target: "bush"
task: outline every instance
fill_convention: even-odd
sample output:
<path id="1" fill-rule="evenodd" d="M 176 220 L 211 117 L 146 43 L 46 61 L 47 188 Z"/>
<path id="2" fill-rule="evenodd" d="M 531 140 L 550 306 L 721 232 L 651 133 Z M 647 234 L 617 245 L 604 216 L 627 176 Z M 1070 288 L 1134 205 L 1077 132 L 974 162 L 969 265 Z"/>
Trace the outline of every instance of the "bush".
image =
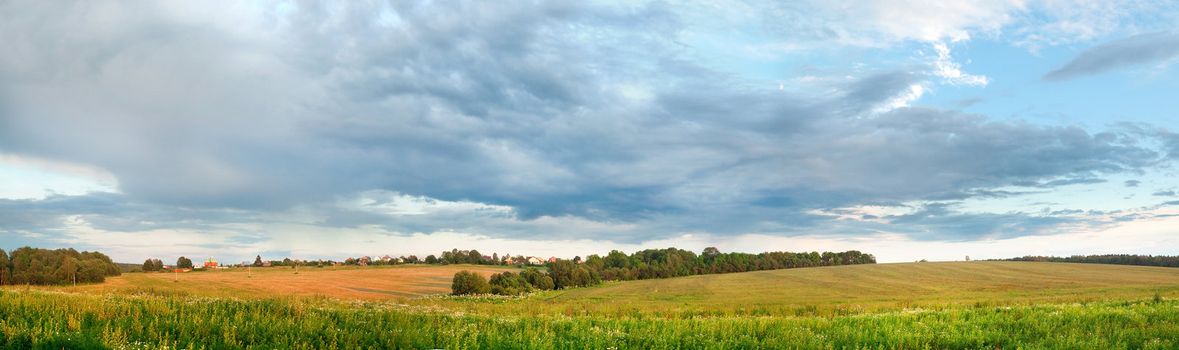
<path id="1" fill-rule="evenodd" d="M 452 295 L 488 294 L 491 289 L 489 282 L 482 276 L 474 272 L 465 270 L 455 273 L 452 284 Z"/>
<path id="2" fill-rule="evenodd" d="M 489 283 L 491 287 L 491 293 L 499 295 L 518 295 L 531 291 L 532 285 L 520 275 L 512 272 L 502 272 L 504 273 L 493 274 L 490 278 Z"/>

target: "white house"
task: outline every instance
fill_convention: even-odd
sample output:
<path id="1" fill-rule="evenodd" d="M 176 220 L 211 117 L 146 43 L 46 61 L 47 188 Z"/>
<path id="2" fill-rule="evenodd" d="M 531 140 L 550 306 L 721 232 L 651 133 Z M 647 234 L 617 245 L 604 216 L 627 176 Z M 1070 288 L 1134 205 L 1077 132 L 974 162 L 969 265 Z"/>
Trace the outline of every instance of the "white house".
<path id="1" fill-rule="evenodd" d="M 534 265 L 543 265 L 545 261 L 541 259 L 536 257 L 528 257 L 528 259 L 527 260 L 529 264 Z"/>

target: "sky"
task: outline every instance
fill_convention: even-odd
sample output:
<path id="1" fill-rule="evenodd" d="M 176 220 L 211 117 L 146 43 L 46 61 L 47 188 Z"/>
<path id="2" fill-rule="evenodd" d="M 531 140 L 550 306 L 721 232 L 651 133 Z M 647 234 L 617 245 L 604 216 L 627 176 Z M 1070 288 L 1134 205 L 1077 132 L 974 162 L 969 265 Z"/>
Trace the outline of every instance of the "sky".
<path id="1" fill-rule="evenodd" d="M 0 0 L 0 248 L 35 247 L 100 250 L 123 262 L 184 256 L 234 262 L 263 258 L 340 259 L 356 255 L 428 255 L 455 248 L 502 254 L 570 257 L 671 246 L 698 251 L 711 245 L 727 252 L 864 250 L 884 262 L 1076 254 L 1179 254 L 1179 118 L 1179 3 L 1164 1 L 688 1 L 682 2 L 512 1 L 268 2 L 40 1 Z"/>

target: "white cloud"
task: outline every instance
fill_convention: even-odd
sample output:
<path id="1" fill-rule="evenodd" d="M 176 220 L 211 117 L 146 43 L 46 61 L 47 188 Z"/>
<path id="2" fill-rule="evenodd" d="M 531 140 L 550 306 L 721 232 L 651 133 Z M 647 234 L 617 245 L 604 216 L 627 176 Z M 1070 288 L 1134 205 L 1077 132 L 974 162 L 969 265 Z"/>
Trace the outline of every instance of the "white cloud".
<path id="1" fill-rule="evenodd" d="M 961 65 L 953 61 L 949 47 L 943 43 L 940 42 L 932 44 L 937 56 L 933 63 L 934 67 L 933 74 L 943 79 L 943 81 L 952 85 L 958 85 L 979 86 L 984 87 L 989 83 L 989 79 L 985 76 L 981 75 L 974 75 L 962 71 Z"/>
<path id="2" fill-rule="evenodd" d="M 100 168 L 66 162 L 50 160 L 27 156 L 0 154 L 0 199 L 40 199 L 53 194 L 66 195 L 78 195 L 94 192 L 117 192 L 118 181 L 112 174 Z"/>
<path id="3" fill-rule="evenodd" d="M 394 216 L 439 214 L 440 213 L 467 214 L 486 213 L 496 215 L 514 215 L 514 210 L 510 206 L 492 205 L 469 201 L 445 201 L 423 196 L 412 196 L 390 191 L 377 190 L 363 192 L 354 197 L 340 201 L 337 206 L 348 209 Z"/>
<path id="4" fill-rule="evenodd" d="M 885 101 L 875 108 L 873 109 L 873 113 L 882 113 L 894 110 L 900 108 L 908 107 L 915 101 L 921 98 L 924 94 L 926 90 L 925 86 L 920 83 L 915 83 L 910 85 L 904 90 L 897 95 Z"/>

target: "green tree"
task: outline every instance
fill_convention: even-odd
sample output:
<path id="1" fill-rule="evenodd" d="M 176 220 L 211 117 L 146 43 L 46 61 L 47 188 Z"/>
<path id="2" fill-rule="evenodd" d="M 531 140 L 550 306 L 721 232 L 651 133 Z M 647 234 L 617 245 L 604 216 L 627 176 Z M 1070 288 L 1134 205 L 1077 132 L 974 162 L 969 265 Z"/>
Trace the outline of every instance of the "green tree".
<path id="1" fill-rule="evenodd" d="M 438 258 L 434 255 L 431 254 L 426 257 L 425 262 L 428 264 L 437 264 L 438 262 Z"/>
<path id="2" fill-rule="evenodd" d="M 10 267 L 10 263 L 9 258 L 6 252 L 2 249 L 0 249 L 0 285 L 9 284 L 11 278 L 9 275 Z"/>
<path id="3" fill-rule="evenodd" d="M 260 267 L 264 265 L 260 255 L 258 255 L 255 260 L 253 264 L 253 266 L 258 267 Z"/>
<path id="4" fill-rule="evenodd" d="M 491 293 L 501 295 L 517 295 L 529 292 L 532 288 L 531 284 L 520 275 L 509 271 L 491 275 L 489 282 L 491 289 Z"/>
<path id="5" fill-rule="evenodd" d="M 193 264 L 191 260 L 183 256 L 179 257 L 176 264 L 176 268 L 181 269 L 189 269 L 193 268 Z"/>
<path id="6" fill-rule="evenodd" d="M 77 274 L 79 270 L 79 262 L 77 258 L 67 255 L 63 256 L 61 265 L 58 268 L 56 274 L 58 283 L 73 284 L 77 282 Z"/>
<path id="7" fill-rule="evenodd" d="M 452 294 L 457 295 L 486 294 L 490 292 L 490 285 L 487 279 L 477 273 L 466 270 L 455 273 L 452 283 Z"/>

